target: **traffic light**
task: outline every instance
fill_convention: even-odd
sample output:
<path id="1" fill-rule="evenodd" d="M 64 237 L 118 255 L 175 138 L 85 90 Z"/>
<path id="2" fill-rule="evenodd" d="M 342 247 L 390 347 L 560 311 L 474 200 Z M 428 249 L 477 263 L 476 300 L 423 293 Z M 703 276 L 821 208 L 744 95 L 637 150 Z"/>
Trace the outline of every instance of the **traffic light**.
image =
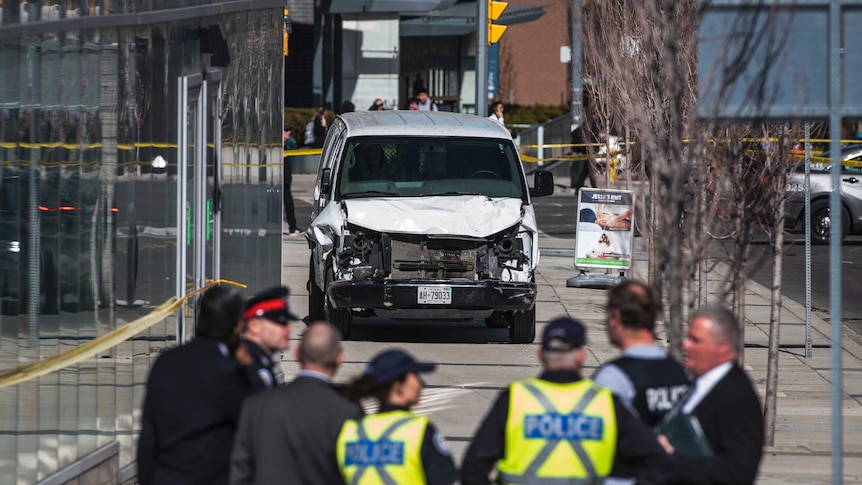
<path id="1" fill-rule="evenodd" d="M 289 35 L 292 30 L 292 23 L 290 18 L 288 9 L 283 9 L 283 55 L 288 56 L 289 51 L 288 47 L 288 43 Z"/>
<path id="2" fill-rule="evenodd" d="M 488 0 L 488 45 L 497 43 L 507 28 L 506 26 L 493 24 L 493 22 L 499 18 L 507 7 L 508 3 L 507 2 Z"/>

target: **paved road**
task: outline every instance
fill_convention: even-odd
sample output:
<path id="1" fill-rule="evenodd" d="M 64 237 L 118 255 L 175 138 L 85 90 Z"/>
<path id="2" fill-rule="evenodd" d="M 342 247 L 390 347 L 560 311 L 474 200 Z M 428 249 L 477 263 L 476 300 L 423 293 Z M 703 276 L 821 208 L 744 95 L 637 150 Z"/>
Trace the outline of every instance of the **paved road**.
<path id="1" fill-rule="evenodd" d="M 858 273 L 862 268 L 862 236 L 851 236 L 846 238 L 842 247 L 842 275 L 841 279 L 842 291 L 842 306 L 841 310 L 843 323 L 858 335 L 862 335 L 862 297 L 862 279 Z M 785 246 L 783 269 L 782 294 L 805 305 L 805 257 L 804 234 L 787 234 L 788 242 Z M 812 246 L 811 254 L 812 290 L 811 300 L 813 312 L 819 313 L 821 318 L 828 321 L 830 304 L 829 275 L 830 258 L 828 246 Z M 760 264 L 753 278 L 766 287 L 771 283 L 771 263 Z M 771 251 L 766 243 L 757 243 L 752 246 L 752 260 L 761 261 L 770 257 Z"/>
<path id="2" fill-rule="evenodd" d="M 540 370 L 536 358 L 536 344 L 509 344 L 506 330 L 487 329 L 481 321 L 463 322 L 410 322 L 358 317 L 351 341 L 345 342 L 346 362 L 336 379 L 343 382 L 360 373 L 371 356 L 384 348 L 395 346 L 404 347 L 420 358 L 434 360 L 440 364 L 436 372 L 428 376 L 429 387 L 423 394 L 420 412 L 430 417 L 448 438 L 459 463 L 475 429 L 500 389 L 514 380 L 536 375 Z M 809 361 L 792 352 L 786 352 L 782 357 L 776 446 L 767 448 L 757 485 L 798 484 L 829 484 L 830 480 L 831 447 L 829 422 L 829 352 L 819 352 Z M 605 338 L 605 290 L 566 288 L 566 281 L 573 274 L 572 257 L 574 234 L 571 224 L 574 204 L 571 197 L 554 196 L 537 200 L 543 254 L 537 278 L 540 287 L 537 305 L 537 320 L 539 332 L 549 320 L 561 314 L 577 316 L 587 324 L 590 341 L 584 375 L 590 375 L 598 364 L 619 354 Z M 862 394 L 862 381 L 859 377 L 862 346 L 845 341 L 844 409 L 845 451 L 843 483 L 857 481 L 862 474 L 862 446 L 858 437 L 862 435 L 862 411 L 857 401 Z M 768 312 L 763 312 L 769 292 L 754 282 L 746 298 L 751 326 L 746 332 L 746 367 L 762 395 L 766 374 Z M 284 237 L 283 281 L 292 289 L 290 304 L 301 315 L 305 315 L 308 248 L 304 238 Z M 788 301 L 788 310 L 782 314 L 782 342 L 794 344 L 802 341 L 799 305 Z M 307 228 L 311 178 L 304 175 L 295 191 L 298 200 L 297 213 L 300 227 Z M 829 326 L 814 316 L 814 343 L 816 347 L 828 347 Z M 282 365 L 288 379 L 295 375 L 297 368 L 292 349 L 282 355 Z M 298 325 L 292 337 L 294 347 L 303 327 Z M 638 270 L 644 271 L 645 261 L 637 259 Z"/>

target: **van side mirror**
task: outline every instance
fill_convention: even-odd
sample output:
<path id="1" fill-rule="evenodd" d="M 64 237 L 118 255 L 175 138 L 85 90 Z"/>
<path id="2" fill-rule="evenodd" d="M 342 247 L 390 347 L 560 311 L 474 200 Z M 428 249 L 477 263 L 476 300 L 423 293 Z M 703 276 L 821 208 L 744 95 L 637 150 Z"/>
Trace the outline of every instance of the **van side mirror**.
<path id="1" fill-rule="evenodd" d="M 325 168 L 321 171 L 320 180 L 320 190 L 322 195 L 329 195 L 331 188 L 331 168 Z"/>
<path id="2" fill-rule="evenodd" d="M 539 197 L 551 195 L 554 193 L 554 187 L 553 174 L 547 170 L 537 170 L 534 175 L 534 187 L 529 188 L 530 196 L 533 197 Z"/>

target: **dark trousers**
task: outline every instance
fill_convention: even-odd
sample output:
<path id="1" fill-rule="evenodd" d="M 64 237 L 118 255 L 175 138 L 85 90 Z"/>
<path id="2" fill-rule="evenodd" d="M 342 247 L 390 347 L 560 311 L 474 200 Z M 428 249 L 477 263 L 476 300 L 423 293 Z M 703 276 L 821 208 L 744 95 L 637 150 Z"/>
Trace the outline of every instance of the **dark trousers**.
<path id="1" fill-rule="evenodd" d="M 571 162 L 570 171 L 570 188 L 580 189 L 584 186 L 586 179 L 588 170 L 587 169 L 587 160 L 576 160 Z"/>
<path id="2" fill-rule="evenodd" d="M 283 193 L 284 201 L 284 216 L 285 220 L 288 224 L 288 230 L 292 232 L 298 229 L 295 214 L 294 203 L 291 190 L 292 178 L 292 174 L 290 170 L 286 169 L 284 175 L 284 189 Z M 286 168 L 290 166 L 285 164 Z"/>

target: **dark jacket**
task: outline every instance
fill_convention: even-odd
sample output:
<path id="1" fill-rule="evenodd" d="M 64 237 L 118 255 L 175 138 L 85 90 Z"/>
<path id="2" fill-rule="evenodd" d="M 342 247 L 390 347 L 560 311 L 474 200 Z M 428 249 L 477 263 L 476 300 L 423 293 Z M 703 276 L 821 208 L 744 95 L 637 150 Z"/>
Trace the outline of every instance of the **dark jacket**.
<path id="1" fill-rule="evenodd" d="M 624 459 L 630 463 L 639 463 L 637 484 L 665 483 L 670 465 L 670 458 L 659 444 L 654 434 L 622 405 L 615 395 L 613 401 L 617 423 L 617 440 L 616 459 Z M 463 461 L 461 472 L 461 485 L 490 484 L 489 475 L 496 464 L 505 454 L 505 431 L 509 410 L 510 389 L 502 391 L 477 431 Z M 561 383 L 576 382 L 582 378 L 576 371 L 545 371 L 539 378 L 548 382 Z"/>
<path id="2" fill-rule="evenodd" d="M 635 389 L 635 395 L 631 404 L 637 412 L 639 417 L 648 427 L 653 428 L 661 422 L 665 415 L 688 390 L 690 386 L 690 380 L 683 367 L 676 359 L 669 355 L 662 359 L 648 359 L 623 356 L 611 361 L 607 365 L 616 365 L 621 371 L 627 375 Z"/>
<path id="3" fill-rule="evenodd" d="M 252 363 L 244 368 L 247 374 L 247 378 L 253 390 L 258 391 L 270 389 L 278 385 L 274 360 L 269 356 L 256 343 L 244 339 L 243 343 L 246 347 L 252 359 Z"/>
<path id="4" fill-rule="evenodd" d="M 217 341 L 199 337 L 190 343 L 167 351 L 157 358 L 149 374 L 143 408 L 142 427 L 138 445 L 137 464 L 139 482 L 144 485 L 157 484 L 198 484 L 202 485 L 227 484 L 228 463 L 243 398 L 250 394 L 250 389 L 238 364 L 232 356 L 224 355 Z"/>
<path id="5" fill-rule="evenodd" d="M 754 483 L 762 455 L 764 443 L 764 432 L 763 411 L 757 394 L 749 378 L 739 366 L 734 365 L 694 409 L 692 414 L 697 417 L 714 454 L 712 457 L 695 457 L 675 455 L 673 473 L 670 484 L 729 484 L 740 485 Z"/>
<path id="6" fill-rule="evenodd" d="M 321 148 L 323 147 L 327 131 L 327 126 L 323 124 L 323 118 L 316 116 L 313 120 L 313 127 L 314 141 L 312 145 L 315 148 Z"/>
<path id="7" fill-rule="evenodd" d="M 230 484 L 337 484 L 342 483 L 336 456 L 336 441 L 342 425 L 347 419 L 361 417 L 362 411 L 358 404 L 345 398 L 327 382 L 318 378 L 301 375 L 287 385 L 250 397 L 244 405 L 230 462 Z"/>

